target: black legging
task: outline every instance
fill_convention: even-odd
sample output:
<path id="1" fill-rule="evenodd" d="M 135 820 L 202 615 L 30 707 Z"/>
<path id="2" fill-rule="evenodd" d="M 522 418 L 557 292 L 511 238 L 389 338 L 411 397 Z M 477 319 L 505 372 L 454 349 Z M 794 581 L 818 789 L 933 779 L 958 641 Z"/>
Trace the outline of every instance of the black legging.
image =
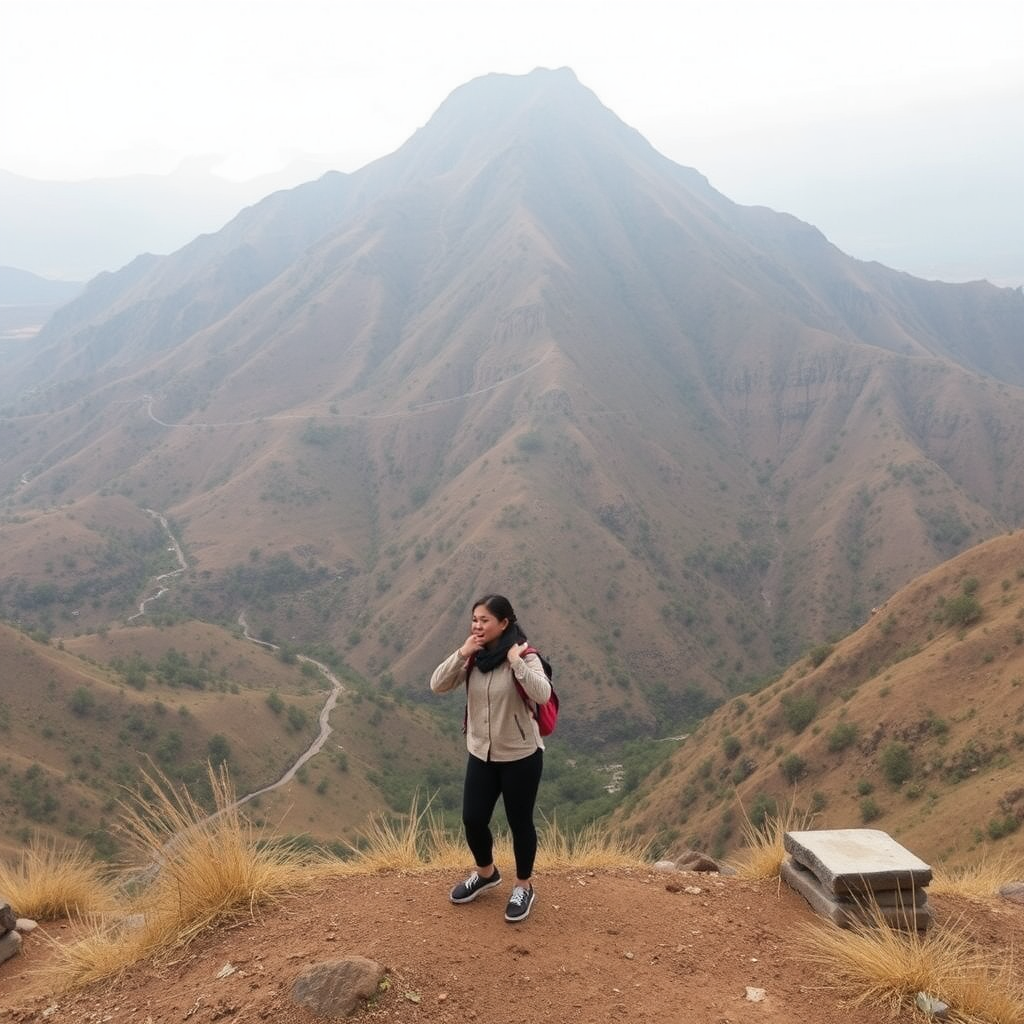
<path id="1" fill-rule="evenodd" d="M 484 761 L 469 754 L 464 787 L 463 816 L 466 838 L 478 867 L 485 867 L 493 861 L 493 839 L 489 824 L 499 795 L 503 797 L 505 811 L 512 837 L 517 877 L 524 880 L 531 878 L 537 849 L 537 834 L 533 818 L 534 807 L 543 769 L 543 750 L 538 748 L 532 755 L 516 761 L 504 762 Z"/>

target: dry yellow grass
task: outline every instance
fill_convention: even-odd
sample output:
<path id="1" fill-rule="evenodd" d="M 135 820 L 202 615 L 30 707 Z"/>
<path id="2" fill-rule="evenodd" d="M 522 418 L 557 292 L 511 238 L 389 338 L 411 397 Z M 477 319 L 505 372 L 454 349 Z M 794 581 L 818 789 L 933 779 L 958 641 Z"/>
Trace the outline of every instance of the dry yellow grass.
<path id="1" fill-rule="evenodd" d="M 555 821 L 546 822 L 540 834 L 538 853 L 536 862 L 538 870 L 558 870 L 571 869 L 598 870 L 619 867 L 634 867 L 647 863 L 649 843 L 611 831 L 597 824 L 591 824 L 577 833 L 565 834 Z"/>
<path id="2" fill-rule="evenodd" d="M 81 941 L 58 948 L 57 984 L 66 985 L 83 984 L 112 976 L 137 961 L 184 945 L 218 920 L 241 913 L 253 914 L 258 906 L 313 880 L 307 869 L 309 858 L 287 843 L 270 842 L 239 813 L 229 776 L 223 768 L 218 774 L 211 769 L 209 776 L 217 811 L 211 816 L 185 790 L 175 791 L 165 778 L 145 776 L 146 791 L 124 806 L 123 829 L 143 853 L 152 877 L 142 893 L 126 907 L 121 921 L 130 920 L 130 925 L 92 918 Z"/>
<path id="3" fill-rule="evenodd" d="M 767 815 L 762 826 L 758 827 L 752 822 L 741 803 L 743 817 L 742 834 L 745 846 L 738 861 L 733 865 L 738 876 L 745 879 L 760 879 L 778 877 L 787 855 L 784 845 L 785 832 L 807 829 L 810 825 L 813 815 L 798 809 L 794 798 L 778 815 Z"/>
<path id="4" fill-rule="evenodd" d="M 469 869 L 471 857 L 461 832 L 443 826 L 429 814 L 429 802 L 421 811 L 418 799 L 414 799 L 410 812 L 397 821 L 391 816 L 377 815 L 361 831 L 359 844 L 352 846 L 352 858 L 340 861 L 326 861 L 315 869 L 332 874 L 344 874 L 424 871 L 440 868 Z M 601 827 L 591 826 L 576 834 L 565 834 L 553 820 L 539 830 L 536 868 L 541 871 L 577 868 L 589 870 L 623 866 L 638 866 L 644 862 L 647 844 L 639 840 L 624 838 Z M 511 838 L 507 831 L 495 830 L 494 858 L 497 863 L 510 864 L 514 861 Z"/>
<path id="5" fill-rule="evenodd" d="M 81 846 L 64 847 L 37 835 L 32 838 L 29 848 L 22 852 L 15 864 L 0 863 L 0 890 L 18 916 L 43 921 L 105 912 L 113 908 L 115 901 L 114 885 L 105 870 L 91 858 Z"/>
<path id="6" fill-rule="evenodd" d="M 953 922 L 925 933 L 896 931 L 886 925 L 880 910 L 874 905 L 871 922 L 846 929 L 823 923 L 807 926 L 797 940 L 803 958 L 822 967 L 838 988 L 849 991 L 849 1003 L 854 1007 L 876 1006 L 895 1016 L 901 1008 L 911 1006 L 920 991 L 943 1001 L 950 1007 L 949 1020 L 963 1024 L 1019 1024 L 1024 1018 L 1024 992 L 1015 976 L 1012 958 L 1001 962 L 980 950 Z"/>
<path id="7" fill-rule="evenodd" d="M 1024 854 L 1002 851 L 991 857 L 986 853 L 976 863 L 958 868 L 935 867 L 929 888 L 930 892 L 941 895 L 951 895 L 983 900 L 994 896 L 1003 884 L 1024 879 Z"/>

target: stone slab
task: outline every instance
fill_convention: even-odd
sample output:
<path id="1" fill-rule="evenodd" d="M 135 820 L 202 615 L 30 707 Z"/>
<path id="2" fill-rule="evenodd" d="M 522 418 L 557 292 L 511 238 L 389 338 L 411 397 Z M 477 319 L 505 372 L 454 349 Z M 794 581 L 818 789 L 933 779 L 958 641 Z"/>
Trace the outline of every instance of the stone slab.
<path id="1" fill-rule="evenodd" d="M 0 897 L 0 933 L 11 931 L 15 929 L 17 917 L 6 900 Z"/>
<path id="2" fill-rule="evenodd" d="M 861 902 L 851 899 L 838 899 L 824 888 L 812 872 L 789 858 L 780 867 L 780 877 L 805 899 L 814 911 L 840 927 L 849 928 L 856 924 L 874 925 L 878 922 L 875 912 L 868 902 Z M 926 931 L 932 922 L 932 913 L 926 899 L 921 904 L 913 906 L 878 906 L 878 911 L 885 923 L 901 930 Z"/>
<path id="3" fill-rule="evenodd" d="M 865 896 L 898 889 L 909 890 L 925 886 L 932 880 L 932 869 L 880 829 L 834 829 L 786 832 L 784 836 L 784 848 L 796 862 L 813 872 L 823 887 L 834 896 Z"/>

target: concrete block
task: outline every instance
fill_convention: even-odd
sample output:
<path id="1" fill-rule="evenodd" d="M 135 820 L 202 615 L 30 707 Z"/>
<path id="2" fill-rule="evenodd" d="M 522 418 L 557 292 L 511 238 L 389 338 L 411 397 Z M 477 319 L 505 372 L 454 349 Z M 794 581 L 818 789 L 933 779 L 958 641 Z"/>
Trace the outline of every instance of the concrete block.
<path id="1" fill-rule="evenodd" d="M 883 831 L 872 829 L 837 829 L 786 832 L 783 845 L 794 861 L 813 872 L 826 891 L 837 897 L 875 895 L 876 899 L 881 892 L 897 890 L 909 891 L 926 886 L 932 877 L 931 867 L 903 847 Z"/>
<path id="2" fill-rule="evenodd" d="M 783 863 L 780 870 L 781 878 L 804 898 L 815 912 L 841 927 L 848 928 L 857 923 L 872 925 L 878 922 L 869 898 L 838 898 L 827 890 L 810 870 L 798 864 L 790 858 Z M 878 907 L 882 920 L 891 926 L 903 930 L 926 931 L 932 922 L 932 913 L 925 897 L 921 902 L 906 906 L 892 905 Z"/>

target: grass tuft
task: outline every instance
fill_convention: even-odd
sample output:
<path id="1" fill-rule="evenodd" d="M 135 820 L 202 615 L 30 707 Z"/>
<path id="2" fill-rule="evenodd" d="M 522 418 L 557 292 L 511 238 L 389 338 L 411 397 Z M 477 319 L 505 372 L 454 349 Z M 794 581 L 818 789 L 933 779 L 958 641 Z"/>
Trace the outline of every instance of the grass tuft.
<path id="1" fill-rule="evenodd" d="M 461 831 L 445 827 L 429 813 L 429 802 L 420 810 L 418 798 L 414 798 L 409 814 L 397 819 L 392 815 L 379 815 L 371 819 L 360 833 L 356 844 L 351 845 L 352 855 L 348 860 L 332 862 L 320 869 L 330 874 L 348 874 L 427 871 L 439 868 L 457 870 L 467 867 L 469 854 Z M 648 845 L 638 840 L 624 838 L 597 825 L 590 826 L 575 834 L 565 834 L 554 821 L 545 823 L 539 834 L 536 867 L 540 871 L 573 868 L 589 870 L 622 866 L 635 867 L 645 862 Z M 497 830 L 494 841 L 495 862 L 510 863 L 514 861 L 511 838 L 507 830 Z"/>
<path id="2" fill-rule="evenodd" d="M 562 870 L 566 869 L 597 870 L 619 867 L 633 867 L 646 863 L 649 859 L 649 843 L 612 832 L 594 822 L 577 833 L 565 834 L 555 821 L 546 822 L 541 833 L 536 864 L 540 870 Z"/>
<path id="3" fill-rule="evenodd" d="M 124 804 L 123 829 L 149 862 L 149 881 L 119 925 L 103 918 L 88 920 L 82 939 L 59 949 L 56 983 L 63 986 L 80 985 L 116 975 L 135 962 L 180 948 L 218 921 L 244 913 L 253 915 L 258 907 L 313 880 L 307 869 L 309 856 L 287 842 L 269 842 L 239 813 L 228 774 L 222 765 L 220 772 L 208 770 L 216 811 L 211 816 L 184 788 L 177 792 L 164 775 L 154 778 L 143 772 L 144 782 L 131 804 Z"/>
<path id="4" fill-rule="evenodd" d="M 965 867 L 952 869 L 940 867 L 934 869 L 929 891 L 935 894 L 965 897 L 978 900 L 982 900 L 993 897 L 1004 884 L 1024 878 L 1024 855 L 1002 851 L 992 858 L 986 853 L 975 863 Z"/>
<path id="5" fill-rule="evenodd" d="M 743 815 L 742 834 L 745 846 L 739 860 L 734 866 L 738 877 L 749 880 L 779 877 L 781 866 L 788 856 L 783 843 L 786 832 L 807 829 L 811 823 L 813 815 L 798 809 L 794 798 L 779 814 L 765 816 L 763 825 L 759 827 L 752 822 L 741 804 Z"/>
<path id="6" fill-rule="evenodd" d="M 978 948 L 955 922 L 925 933 L 897 931 L 887 926 L 877 905 L 870 907 L 872 920 L 845 930 L 824 922 L 809 925 L 796 937 L 802 958 L 823 968 L 833 986 L 851 993 L 847 1000 L 852 1007 L 875 1006 L 894 1016 L 912 1004 L 920 991 L 947 1002 L 951 1011 L 950 1020 L 962 1024 L 1019 1024 L 1024 1018 L 1024 991 L 1016 979 L 1012 961 L 1001 962 Z"/>
<path id="7" fill-rule="evenodd" d="M 18 916 L 45 921 L 105 912 L 113 908 L 115 901 L 114 885 L 102 867 L 79 845 L 64 847 L 35 835 L 16 863 L 10 865 L 0 862 L 0 891 Z"/>

